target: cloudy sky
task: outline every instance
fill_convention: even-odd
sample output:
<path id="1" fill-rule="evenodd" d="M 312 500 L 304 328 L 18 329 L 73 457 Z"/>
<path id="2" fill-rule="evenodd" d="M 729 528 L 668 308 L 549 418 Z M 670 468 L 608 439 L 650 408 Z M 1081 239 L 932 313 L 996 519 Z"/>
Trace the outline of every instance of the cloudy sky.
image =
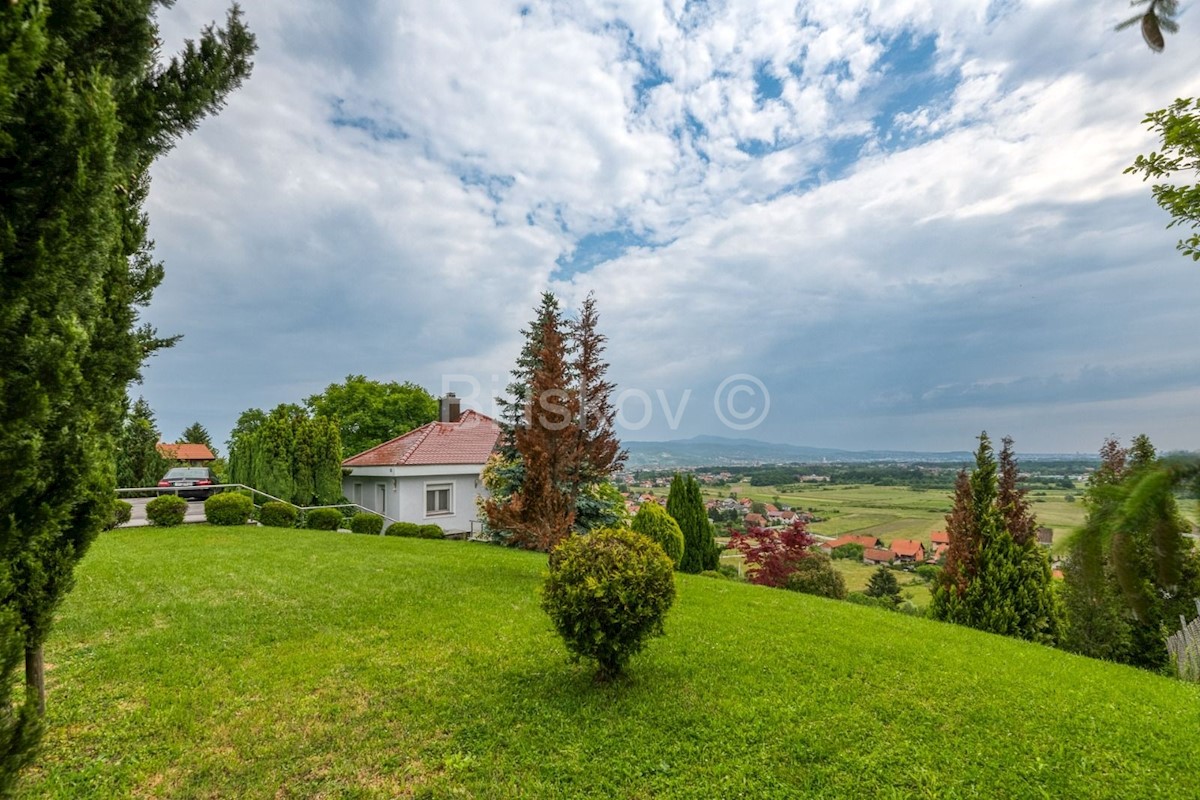
<path id="1" fill-rule="evenodd" d="M 1149 53 L 1136 31 L 1111 32 L 1126 11 L 1125 0 L 828 0 L 821 2 L 637 0 L 288 3 L 245 0 L 244 13 L 260 44 L 253 75 L 227 106 L 156 165 L 148 211 L 167 276 L 144 317 L 183 342 L 149 361 L 141 387 L 167 440 L 198 420 L 222 441 L 241 410 L 298 401 L 351 373 L 456 391 L 486 413 L 505 379 L 540 291 L 550 288 L 571 308 L 595 291 L 628 439 L 683 438 L 701 433 L 843 448 L 969 449 L 979 431 L 1013 435 L 1025 452 L 1095 452 L 1104 436 L 1149 433 L 1162 448 L 1200 448 L 1200 266 L 1180 256 L 1145 183 L 1121 170 L 1156 141 L 1140 122 L 1146 112 L 1200 91 L 1200 18 L 1186 6 L 1163 55 Z M 160 14 L 167 50 L 223 14 L 223 3 L 191 0 Z"/>

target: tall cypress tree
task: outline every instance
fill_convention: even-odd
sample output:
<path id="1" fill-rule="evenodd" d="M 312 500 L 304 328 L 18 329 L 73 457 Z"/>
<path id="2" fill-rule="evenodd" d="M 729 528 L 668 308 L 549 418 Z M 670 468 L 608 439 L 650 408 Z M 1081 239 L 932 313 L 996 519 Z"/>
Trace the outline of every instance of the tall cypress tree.
<path id="1" fill-rule="evenodd" d="M 714 540 L 712 524 L 707 515 L 698 483 L 693 476 L 676 473 L 672 478 L 667 501 L 667 512 L 675 519 L 684 535 L 685 542 L 683 556 L 678 569 L 683 572 L 698 573 L 707 569 L 716 569 L 719 559 L 719 552 Z"/>
<path id="2" fill-rule="evenodd" d="M 137 321 L 137 308 L 147 303 L 164 272 L 153 260 L 144 211 L 152 162 L 220 105 L 248 74 L 255 42 L 234 6 L 223 29 L 208 28 L 167 64 L 159 63 L 155 0 L 48 0 L 0 4 L 0 307 L 0 471 L 0 572 L 0 619 L 5 620 L 1 665 L 11 669 L 13 648 L 23 649 L 30 695 L 0 719 L 0 790 L 12 779 L 38 735 L 25 709 L 44 707 L 42 647 L 58 603 L 71 586 L 74 566 L 111 516 L 115 480 L 114 453 L 128 385 L 149 353 L 171 343 Z M 10 708 L 11 672 L 0 675 L 0 706 Z"/>

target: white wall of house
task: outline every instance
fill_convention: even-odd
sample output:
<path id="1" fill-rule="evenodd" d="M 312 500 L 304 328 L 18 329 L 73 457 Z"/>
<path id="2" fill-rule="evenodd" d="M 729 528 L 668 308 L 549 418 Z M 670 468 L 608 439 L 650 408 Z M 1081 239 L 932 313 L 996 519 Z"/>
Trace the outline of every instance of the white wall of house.
<path id="1" fill-rule="evenodd" d="M 343 478 L 343 492 L 348 499 L 393 520 L 424 524 L 437 524 L 449 532 L 472 530 L 472 521 L 478 529 L 477 497 L 488 495 L 479 480 L 481 465 L 437 465 L 424 467 L 354 467 L 351 474 Z"/>

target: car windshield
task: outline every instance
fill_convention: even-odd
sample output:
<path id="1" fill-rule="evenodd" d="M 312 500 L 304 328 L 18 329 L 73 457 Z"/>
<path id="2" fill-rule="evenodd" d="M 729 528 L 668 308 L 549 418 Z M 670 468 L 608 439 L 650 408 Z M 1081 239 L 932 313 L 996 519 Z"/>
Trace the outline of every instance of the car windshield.
<path id="1" fill-rule="evenodd" d="M 165 477 L 164 480 L 177 479 L 204 479 L 209 477 L 209 473 L 208 468 L 171 468 Z"/>

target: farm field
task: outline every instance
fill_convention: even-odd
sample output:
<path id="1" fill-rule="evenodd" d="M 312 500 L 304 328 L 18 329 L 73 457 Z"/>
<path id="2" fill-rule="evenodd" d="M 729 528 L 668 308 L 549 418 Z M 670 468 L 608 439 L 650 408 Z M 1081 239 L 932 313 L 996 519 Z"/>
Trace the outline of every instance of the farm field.
<path id="1" fill-rule="evenodd" d="M 131 529 L 104 533 L 83 562 L 47 646 L 49 703 L 46 747 L 17 790 L 22 798 L 139 797 L 505 798 L 510 797 L 1188 797 L 1194 795 L 1194 731 L 1200 728 L 1200 687 L 1018 641 L 904 615 L 719 579 L 681 575 L 665 638 L 653 640 L 617 685 L 595 685 L 589 667 L 571 663 L 536 600 L 546 556 L 484 545 L 288 530 L 199 526 Z"/>
<path id="2" fill-rule="evenodd" d="M 811 485 L 798 492 L 785 492 L 776 487 L 752 487 L 746 482 L 724 489 L 706 489 L 708 498 L 727 497 L 731 491 L 757 501 L 772 503 L 777 499 L 784 504 L 812 511 L 827 520 L 808 526 L 812 533 L 832 537 L 849 533 L 875 536 L 887 543 L 899 538 L 919 540 L 929 547 L 931 532 L 945 529 L 945 515 L 953 506 L 949 490 L 863 485 Z M 1039 523 L 1055 530 L 1055 552 L 1062 550 L 1072 530 L 1083 522 L 1084 510 L 1079 491 L 1036 489 L 1045 495 L 1031 493 L 1029 497 Z M 1076 498 L 1075 503 L 1064 500 L 1068 493 Z"/>

